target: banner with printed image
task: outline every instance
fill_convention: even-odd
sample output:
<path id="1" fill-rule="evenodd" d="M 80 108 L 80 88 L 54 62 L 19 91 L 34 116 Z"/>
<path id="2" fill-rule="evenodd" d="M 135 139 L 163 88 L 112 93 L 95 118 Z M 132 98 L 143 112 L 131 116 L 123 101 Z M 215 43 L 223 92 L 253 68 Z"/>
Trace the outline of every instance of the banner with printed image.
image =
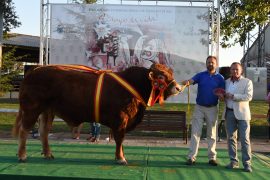
<path id="1" fill-rule="evenodd" d="M 209 52 L 209 7 L 183 7 L 161 6 L 119 5 L 77 4 L 52 4 L 51 7 L 50 57 L 49 64 L 81 64 L 90 66 L 97 69 L 111 69 L 114 71 L 120 71 L 134 65 L 139 66 L 150 67 L 153 62 L 165 64 L 173 69 L 178 82 L 190 78 L 196 73 L 205 69 L 205 60 Z M 174 102 L 187 102 L 187 96 L 184 94 L 170 99 Z M 191 100 L 194 102 L 196 92 L 196 88 L 191 88 Z"/>

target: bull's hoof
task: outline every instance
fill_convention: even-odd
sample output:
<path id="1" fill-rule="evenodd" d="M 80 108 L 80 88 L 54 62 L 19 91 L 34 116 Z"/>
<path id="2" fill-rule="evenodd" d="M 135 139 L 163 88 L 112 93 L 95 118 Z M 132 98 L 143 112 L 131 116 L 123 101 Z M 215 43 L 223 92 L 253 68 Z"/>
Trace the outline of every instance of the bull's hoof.
<path id="1" fill-rule="evenodd" d="M 128 164 L 126 160 L 124 159 L 116 159 L 116 163 L 120 165 L 127 165 Z"/>
<path id="2" fill-rule="evenodd" d="M 53 158 L 55 157 L 51 154 L 52 155 L 44 156 L 44 159 L 49 160 L 55 159 Z"/>
<path id="3" fill-rule="evenodd" d="M 26 159 L 18 159 L 18 162 L 21 163 L 26 163 Z"/>
<path id="4" fill-rule="evenodd" d="M 16 155 L 18 158 L 18 162 L 21 163 L 25 163 L 27 158 L 27 156 L 26 155 L 22 155 L 16 154 Z"/>
<path id="5" fill-rule="evenodd" d="M 49 160 L 54 159 L 54 156 L 50 153 L 46 153 L 42 152 L 41 155 L 44 155 L 44 159 Z"/>

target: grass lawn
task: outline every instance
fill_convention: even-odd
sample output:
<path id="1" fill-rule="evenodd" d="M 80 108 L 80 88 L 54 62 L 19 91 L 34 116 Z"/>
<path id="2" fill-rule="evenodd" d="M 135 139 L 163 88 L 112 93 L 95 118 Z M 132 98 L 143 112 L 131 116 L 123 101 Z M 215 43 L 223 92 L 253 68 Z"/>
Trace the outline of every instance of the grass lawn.
<path id="1" fill-rule="evenodd" d="M 268 104 L 264 101 L 251 101 L 250 104 L 252 116 L 251 125 L 252 129 L 251 131 L 251 135 L 258 137 L 265 136 L 266 138 L 268 131 L 266 117 L 266 116 L 268 109 Z M 190 106 L 190 111 L 188 111 L 188 106 L 187 104 L 175 103 L 165 103 L 163 107 L 157 104 L 149 109 L 156 110 L 162 110 L 167 111 L 165 110 L 186 111 L 187 113 L 187 117 L 189 123 L 190 121 L 194 107 L 193 103 Z M 3 132 L 7 132 L 11 130 L 16 117 L 16 114 L 12 113 L 0 113 L 0 131 Z M 3 108 L 18 109 L 19 105 L 18 106 L 18 101 L 15 99 L 11 100 L 7 99 L 0 99 L 0 108 Z M 63 122 L 54 122 L 52 132 L 69 132 L 70 128 Z M 220 122 L 222 112 L 224 107 L 224 103 L 222 101 L 220 104 L 219 120 Z M 82 133 L 88 133 L 89 131 L 89 125 L 83 127 Z M 176 133 L 171 134 L 167 131 L 166 135 L 173 136 L 178 136 L 178 134 Z M 108 132 L 108 128 L 104 127 L 103 126 L 102 131 L 102 132 L 106 133 Z M 225 130 L 223 130 L 223 136 L 225 136 Z"/>

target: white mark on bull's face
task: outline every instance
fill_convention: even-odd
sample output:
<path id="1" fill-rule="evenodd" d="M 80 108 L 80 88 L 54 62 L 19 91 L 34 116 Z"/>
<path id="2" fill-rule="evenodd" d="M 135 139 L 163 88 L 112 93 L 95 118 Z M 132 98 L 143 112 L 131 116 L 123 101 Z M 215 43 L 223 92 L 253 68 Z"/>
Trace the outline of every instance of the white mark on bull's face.
<path id="1" fill-rule="evenodd" d="M 175 82 L 174 85 L 170 90 L 171 95 L 176 95 L 183 91 L 184 88 L 182 88 L 184 87 Z"/>
<path id="2" fill-rule="evenodd" d="M 171 83 L 170 82 L 167 88 L 164 93 L 164 99 L 166 100 L 168 97 L 177 95 L 178 94 L 183 90 L 183 87 L 180 85 L 174 80 L 172 80 Z"/>

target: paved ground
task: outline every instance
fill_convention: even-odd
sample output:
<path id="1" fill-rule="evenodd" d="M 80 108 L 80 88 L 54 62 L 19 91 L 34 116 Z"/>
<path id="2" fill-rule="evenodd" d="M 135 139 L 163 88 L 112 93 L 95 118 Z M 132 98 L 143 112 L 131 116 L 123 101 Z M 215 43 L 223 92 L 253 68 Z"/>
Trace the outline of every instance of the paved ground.
<path id="1" fill-rule="evenodd" d="M 171 147 L 184 147 L 188 148 L 189 146 L 189 142 L 185 145 L 185 141 L 180 138 L 171 138 L 157 137 L 135 136 L 126 136 L 124 143 L 125 146 L 150 146 Z M 55 134 L 50 134 L 49 139 L 52 140 L 61 141 L 65 141 L 73 143 L 92 143 L 86 140 L 88 136 L 87 134 L 81 134 L 80 140 L 76 140 L 71 138 L 71 134 L 67 133 L 57 133 Z M 269 154 L 270 154 L 270 141 L 266 139 L 251 139 L 252 147 L 252 151 L 255 152 L 263 152 Z M 110 142 L 106 140 L 107 136 L 103 135 L 102 135 L 99 142 L 95 142 L 93 143 L 103 144 L 114 144 L 114 140 L 111 140 Z M 219 142 L 217 142 L 217 148 L 220 149 L 226 149 L 227 145 L 226 140 L 223 140 L 223 139 Z M 206 139 L 201 139 L 200 146 L 202 148 L 207 148 L 207 143 Z M 7 136 L 3 138 L 6 139 L 12 139 L 11 137 Z M 239 144 L 239 149 L 240 147 L 240 142 Z M 30 135 L 29 138 L 31 138 Z"/>
<path id="2" fill-rule="evenodd" d="M 171 147 L 184 147 L 188 148 L 189 146 L 189 141 L 187 145 L 185 142 L 182 138 L 170 138 L 158 137 L 138 136 L 126 136 L 124 143 L 125 146 L 150 146 Z M 89 135 L 87 134 L 81 134 L 80 138 L 79 140 L 73 139 L 71 137 L 71 133 L 57 133 L 53 134 L 50 134 L 49 137 L 50 140 L 63 141 L 74 143 L 93 143 L 93 142 L 90 142 L 86 140 Z M 266 139 L 251 139 L 252 149 L 253 152 L 262 152 L 266 153 L 270 155 L 270 141 Z M 113 145 L 115 143 L 114 140 L 109 141 L 105 140 L 109 137 L 105 135 L 101 135 L 100 141 L 99 142 L 95 142 L 94 143 L 101 144 L 109 144 Z M 219 142 L 217 142 L 217 149 L 227 149 L 227 143 L 225 139 L 223 139 Z M 4 132 L 0 133 L 0 140 L 3 139 L 13 139 L 9 133 L 2 133 Z M 200 144 L 200 148 L 207 148 L 207 143 L 206 139 L 201 139 Z M 29 135 L 29 139 L 32 139 L 31 135 Z M 240 142 L 238 148 L 240 148 Z"/>
<path id="3" fill-rule="evenodd" d="M 124 145 L 137 146 L 151 146 L 172 147 L 189 147 L 189 141 L 187 145 L 181 138 L 165 138 L 161 137 L 131 136 L 126 136 L 124 143 Z M 268 154 L 270 154 L 270 141 L 266 139 L 251 139 L 252 146 L 252 150 L 255 152 L 264 152 Z M 79 140 L 75 140 L 71 138 L 71 134 L 67 133 L 55 133 L 57 134 L 52 134 L 50 135 L 50 139 L 62 141 L 67 141 L 77 143 L 75 142 L 84 143 L 92 143 L 85 140 L 89 136 L 86 134 L 81 134 L 81 138 Z M 102 144 L 114 144 L 114 143 L 113 139 L 111 142 L 106 141 L 107 136 L 102 135 L 99 142 L 95 142 L 95 143 Z M 225 139 L 217 143 L 217 148 L 220 149 L 227 149 L 227 144 Z M 2 132 L 0 132 L 0 140 L 3 139 L 12 139 L 10 133 Z M 207 143 L 205 139 L 201 139 L 200 146 L 202 148 L 207 148 Z M 0 111 L 6 112 L 9 109 L 0 109 Z M 9 110 L 13 112 L 15 110 Z M 239 143 L 239 147 L 240 149 L 240 145 Z"/>

